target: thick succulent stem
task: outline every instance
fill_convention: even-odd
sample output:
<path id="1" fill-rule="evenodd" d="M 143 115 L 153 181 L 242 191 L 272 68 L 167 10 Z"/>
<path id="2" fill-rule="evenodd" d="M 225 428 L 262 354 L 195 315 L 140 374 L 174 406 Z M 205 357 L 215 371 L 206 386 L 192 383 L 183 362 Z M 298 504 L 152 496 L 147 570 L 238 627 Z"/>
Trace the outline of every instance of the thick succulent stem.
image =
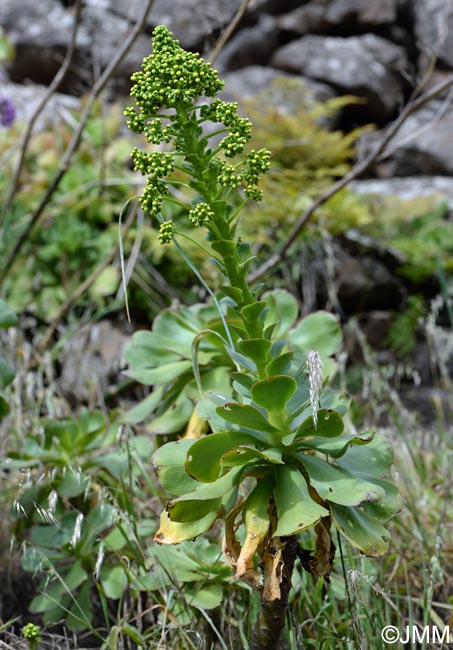
<path id="1" fill-rule="evenodd" d="M 297 556 L 298 544 L 297 536 L 293 536 L 286 539 L 286 544 L 282 554 L 284 563 L 282 579 L 280 587 L 281 591 L 281 598 L 275 601 L 267 602 L 262 597 L 258 618 L 252 631 L 252 636 L 250 646 L 250 650 L 277 650 L 279 646 L 280 638 L 284 629 L 285 623 L 285 619 L 288 607 L 288 599 L 291 586 L 291 579 L 294 568 L 294 564 Z"/>

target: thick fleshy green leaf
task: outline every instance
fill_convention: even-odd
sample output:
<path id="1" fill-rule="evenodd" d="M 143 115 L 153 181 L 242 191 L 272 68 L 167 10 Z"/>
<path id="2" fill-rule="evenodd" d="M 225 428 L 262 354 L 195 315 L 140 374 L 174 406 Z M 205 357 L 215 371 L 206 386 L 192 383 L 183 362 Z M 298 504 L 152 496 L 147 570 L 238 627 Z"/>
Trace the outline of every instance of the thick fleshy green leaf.
<path id="1" fill-rule="evenodd" d="M 241 445 L 226 452 L 222 457 L 220 462 L 222 466 L 242 466 L 255 461 L 260 460 L 276 464 L 285 464 L 282 460 L 282 454 L 281 450 L 271 448 L 261 451 L 253 447 L 245 445 Z"/>
<path id="2" fill-rule="evenodd" d="M 33 613 L 40 613 L 54 609 L 63 596 L 69 591 L 74 591 L 89 578 L 88 573 L 83 569 L 81 560 L 77 559 L 72 565 L 70 569 L 62 576 L 62 580 L 53 581 L 46 587 L 44 593 L 33 600 L 30 609 Z"/>
<path id="3" fill-rule="evenodd" d="M 55 525 L 49 524 L 42 524 L 33 526 L 31 530 L 31 541 L 33 546 L 44 547 L 54 550 L 60 549 L 67 544 L 68 544 L 71 538 L 77 516 L 76 512 L 70 512 L 64 516 L 60 522 L 60 526 L 58 529 Z"/>
<path id="4" fill-rule="evenodd" d="M 323 517 L 329 515 L 329 511 L 314 501 L 310 496 L 307 483 L 301 472 L 295 468 L 287 466 L 281 468 L 277 466 L 275 469 L 276 481 L 276 486 L 274 492 L 274 497 L 277 509 L 278 517 L 278 524 L 275 533 L 276 536 L 286 536 L 296 534 L 304 529 L 313 525 Z"/>
<path id="5" fill-rule="evenodd" d="M 326 437 L 304 438 L 296 443 L 298 450 L 307 449 L 316 450 L 322 453 L 327 454 L 335 458 L 339 458 L 345 454 L 351 445 L 364 445 L 369 443 L 373 438 L 374 434 L 368 433 L 357 436 L 353 435 L 340 437 L 334 439 Z"/>
<path id="6" fill-rule="evenodd" d="M 128 585 L 128 576 L 122 565 L 112 566 L 102 566 L 100 573 L 100 581 L 106 596 L 111 599 L 118 599 L 122 597 L 124 592 Z"/>
<path id="7" fill-rule="evenodd" d="M 327 438 L 333 438 L 341 435 L 344 429 L 344 424 L 340 415 L 335 411 L 324 409 L 320 409 L 318 412 L 318 419 L 316 428 L 312 415 L 304 420 L 295 433 L 296 433 L 295 439 L 308 436 L 319 436 Z"/>
<path id="8" fill-rule="evenodd" d="M 229 393 L 231 389 L 230 386 L 230 379 L 231 367 L 221 366 L 216 367 L 206 371 L 201 370 L 201 384 L 202 390 L 206 393 L 210 392 Z M 188 397 L 196 401 L 200 398 L 200 392 L 197 384 L 195 380 L 192 380 L 186 387 L 184 390 L 184 394 Z"/>
<path id="9" fill-rule="evenodd" d="M 93 617 L 93 611 L 90 593 L 90 582 L 86 581 L 82 586 L 79 593 L 70 608 L 66 621 L 68 629 L 72 631 L 85 630 L 89 627 Z"/>
<path id="10" fill-rule="evenodd" d="M 81 556 L 92 556 L 94 546 L 100 534 L 107 530 L 114 524 L 115 516 L 115 510 L 113 506 L 103 503 L 98 503 L 89 513 L 82 524 L 82 533 L 81 544 L 78 550 Z"/>
<path id="11" fill-rule="evenodd" d="M 265 368 L 266 374 L 269 376 L 285 374 L 291 365 L 291 361 L 294 355 L 294 352 L 288 352 L 280 355 L 268 363 Z"/>
<path id="12" fill-rule="evenodd" d="M 0 329 L 6 329 L 12 327 L 16 325 L 18 320 L 16 315 L 10 308 L 6 302 L 2 299 L 0 299 Z"/>
<path id="13" fill-rule="evenodd" d="M 192 370 L 192 361 L 186 360 L 181 360 L 156 367 L 146 368 L 133 368 L 127 372 L 128 376 L 137 381 L 146 385 L 163 384 L 170 383 L 185 373 Z"/>
<path id="14" fill-rule="evenodd" d="M 378 503 L 368 502 L 361 505 L 367 514 L 381 522 L 384 523 L 390 519 L 402 509 L 402 500 L 397 488 L 394 484 L 387 480 L 378 479 L 374 479 L 370 482 L 374 483 L 386 491 L 383 499 Z"/>
<path id="15" fill-rule="evenodd" d="M 140 330 L 133 335 L 132 338 L 125 348 L 125 357 L 129 367 L 138 369 L 144 367 L 170 363 L 181 360 L 181 352 L 173 350 L 169 347 L 172 341 L 165 338 L 163 339 L 158 335 L 150 331 Z M 186 352 L 190 352 L 190 347 L 189 345 Z"/>
<path id="16" fill-rule="evenodd" d="M 199 486 L 199 483 L 189 476 L 184 469 L 184 465 L 188 450 L 194 445 L 194 440 L 184 439 L 176 441 L 170 442 L 157 449 L 152 458 L 153 467 L 157 475 L 159 481 L 163 488 L 172 494 L 180 496 L 193 491 Z"/>
<path id="17" fill-rule="evenodd" d="M 209 392 L 206 396 L 197 403 L 196 408 L 198 414 L 200 418 L 208 423 L 211 430 L 215 433 L 233 429 L 233 425 L 229 425 L 222 416 L 217 413 L 217 408 L 226 404 L 231 397 L 230 392 L 227 397 L 214 392 Z"/>
<path id="18" fill-rule="evenodd" d="M 70 596 L 66 594 L 61 595 L 58 601 L 51 599 L 45 593 L 41 593 L 34 597 L 28 607 L 29 611 L 33 613 L 39 613 L 44 614 L 45 623 L 55 623 L 63 619 L 66 615 L 66 610 L 70 602 Z"/>
<path id="19" fill-rule="evenodd" d="M 153 420 L 146 426 L 146 430 L 150 433 L 161 434 L 176 433 L 181 431 L 187 423 L 193 410 L 193 404 L 191 400 L 187 398 L 184 394 L 180 394 L 177 398 L 166 411 Z"/>
<path id="20" fill-rule="evenodd" d="M 332 355 L 336 352 L 341 349 L 342 341 L 341 329 L 337 319 L 335 316 L 325 311 L 319 311 L 305 317 L 289 332 L 289 336 L 293 349 L 306 354 L 314 348 L 322 357 L 327 357 Z"/>
<path id="21" fill-rule="evenodd" d="M 104 414 L 98 411 L 91 412 L 87 409 L 83 409 L 80 415 L 78 420 L 79 428 L 83 435 L 87 437 L 96 437 L 96 434 L 103 433 L 106 423 Z"/>
<path id="22" fill-rule="evenodd" d="M 138 435 L 130 439 L 129 444 L 130 452 L 141 459 L 147 462 L 151 457 L 154 450 L 154 446 L 149 436 L 142 435 Z"/>
<path id="23" fill-rule="evenodd" d="M 250 389 L 254 381 L 252 377 L 239 372 L 229 374 L 232 381 L 232 388 L 238 395 L 242 395 L 248 399 L 250 398 Z"/>
<path id="24" fill-rule="evenodd" d="M 180 345 L 188 346 L 190 350 L 193 338 L 197 333 L 202 323 L 199 317 L 200 310 L 196 313 L 196 306 L 190 308 L 185 307 L 169 308 L 162 311 L 155 319 L 153 323 L 153 332 L 170 340 L 179 346 L 175 349 L 180 349 Z"/>
<path id="25" fill-rule="evenodd" d="M 335 524 L 339 530 L 350 542 L 354 546 L 367 556 L 372 557 L 378 557 L 385 553 L 388 549 L 390 538 L 388 531 L 383 527 L 381 523 L 367 514 L 359 507 L 348 507 L 332 504 L 332 513 Z"/>
<path id="26" fill-rule="evenodd" d="M 151 560 L 150 565 L 146 574 L 139 573 L 135 581 L 135 586 L 141 591 L 153 591 L 173 583 L 176 584 L 199 581 L 205 577 L 198 563 L 190 557 L 190 551 L 188 544 L 184 544 L 180 547 L 168 545 L 163 546 L 154 545 L 150 548 L 151 556 Z"/>
<path id="27" fill-rule="evenodd" d="M 106 267 L 94 281 L 89 289 L 90 296 L 97 298 L 110 296 L 117 291 L 120 281 L 120 275 L 119 270 L 116 265 L 111 265 Z"/>
<path id="28" fill-rule="evenodd" d="M 174 522 L 185 523 L 198 521 L 211 513 L 215 513 L 219 516 L 222 512 L 222 499 L 218 497 L 219 498 L 201 500 L 193 499 L 189 501 L 174 501 L 168 503 L 166 509 L 170 518 Z"/>
<path id="29" fill-rule="evenodd" d="M 37 613 L 44 613 L 45 620 L 50 623 L 59 621 L 67 615 L 67 609 L 72 601 L 67 592 L 75 592 L 80 585 L 89 585 L 88 576 L 87 572 L 82 567 L 81 560 L 76 560 L 67 573 L 62 576 L 61 579 L 43 587 L 44 593 L 40 594 L 34 598 L 29 607 L 30 611 Z M 87 613 L 79 612 L 82 619 Z M 80 593 L 76 595 L 76 603 L 80 597 Z M 84 593 L 81 602 L 84 603 Z"/>
<path id="30" fill-rule="evenodd" d="M 6 388 L 13 380 L 15 376 L 15 372 L 13 368 L 10 367 L 2 357 L 0 357 L 0 389 Z"/>
<path id="31" fill-rule="evenodd" d="M 295 379 L 286 375 L 279 375 L 256 382 L 251 389 L 251 395 L 254 402 L 265 409 L 270 412 L 279 412 L 284 411 L 286 405 L 296 392 L 297 388 L 297 384 Z"/>
<path id="32" fill-rule="evenodd" d="M 247 323 L 253 323 L 259 320 L 261 314 L 266 307 L 267 303 L 264 301 L 259 301 L 249 304 L 242 308 L 240 312 L 242 316 Z"/>
<path id="33" fill-rule="evenodd" d="M 46 420 L 44 426 L 45 448 L 49 449 L 60 445 L 64 448 L 73 452 L 80 437 L 80 432 L 75 420 L 67 419 L 61 420 Z"/>
<path id="34" fill-rule="evenodd" d="M 242 386 L 247 389 L 250 390 L 254 382 L 252 377 L 251 376 L 244 373 L 238 372 L 231 372 L 230 376 L 233 381 L 235 381 Z"/>
<path id="35" fill-rule="evenodd" d="M 198 481 L 211 484 L 217 480 L 220 473 L 222 456 L 228 451 L 245 444 L 255 445 L 258 441 L 250 434 L 233 431 L 227 431 L 210 434 L 196 441 L 188 448 L 185 464 L 185 468 L 187 473 Z"/>
<path id="36" fill-rule="evenodd" d="M 238 484 L 242 472 L 241 468 L 234 468 L 213 482 L 207 483 L 197 482 L 197 488 L 191 492 L 180 496 L 169 503 L 173 506 L 173 504 L 196 500 L 208 500 L 222 498 Z M 171 512 L 172 508 L 171 508 L 166 510 Z"/>
<path id="37" fill-rule="evenodd" d="M 244 354 L 241 354 L 231 347 L 228 347 L 228 354 L 231 359 L 240 366 L 255 373 L 257 369 L 256 363 L 250 358 Z"/>
<path id="38" fill-rule="evenodd" d="M 257 432 L 261 432 L 260 439 L 264 442 L 269 442 L 271 438 L 266 434 L 278 433 L 277 429 L 271 425 L 261 412 L 253 406 L 235 403 L 228 403 L 223 407 L 217 407 L 217 413 L 223 417 L 227 421 L 238 425 L 244 428 L 251 429 Z"/>
<path id="39" fill-rule="evenodd" d="M 64 578 L 64 583 L 62 586 L 62 590 L 74 590 L 84 582 L 88 577 L 87 573 L 82 565 L 82 561 L 78 559 L 73 564 Z"/>
<path id="40" fill-rule="evenodd" d="M 57 492 L 60 497 L 73 498 L 84 493 L 90 482 L 90 477 L 80 472 L 76 472 L 69 469 L 65 473 L 62 478 L 57 487 Z"/>
<path id="41" fill-rule="evenodd" d="M 122 419 L 124 423 L 130 423 L 134 424 L 139 423 L 146 419 L 157 407 L 162 399 L 163 391 L 162 387 L 158 387 L 144 399 L 126 413 L 124 415 Z"/>
<path id="42" fill-rule="evenodd" d="M 383 498 L 385 494 L 384 489 L 377 485 L 356 477 L 345 470 L 329 463 L 317 457 L 306 454 L 302 454 L 300 458 L 309 476 L 310 483 L 315 489 L 322 499 L 346 506 L 355 506 L 360 504 L 364 501 L 377 501 Z"/>
<path id="43" fill-rule="evenodd" d="M 256 338 L 254 339 L 247 339 L 238 342 L 238 348 L 241 353 L 252 360 L 255 364 L 260 365 L 264 363 L 267 359 L 272 345 L 271 341 L 266 339 Z"/>
<path id="44" fill-rule="evenodd" d="M 352 399 L 350 395 L 332 388 L 330 386 L 326 386 L 323 391 L 321 399 L 321 406 L 325 409 L 335 410 L 343 417 L 349 410 Z"/>
<path id="45" fill-rule="evenodd" d="M 310 388 L 308 376 L 305 372 L 300 372 L 296 378 L 297 384 L 297 390 L 292 399 L 288 402 L 287 409 L 295 420 L 294 426 L 296 429 L 304 419 L 301 415 L 310 403 Z"/>
<path id="46" fill-rule="evenodd" d="M 155 541 L 160 544 L 177 544 L 183 541 L 192 539 L 205 532 L 212 527 L 217 518 L 217 513 L 211 511 L 204 517 L 197 521 L 181 523 L 182 522 L 173 522 L 169 517 L 167 511 L 162 511 L 160 522 L 160 527 L 154 538 Z"/>
<path id="47" fill-rule="evenodd" d="M 268 310 L 265 321 L 266 327 L 274 323 L 278 323 L 277 327 L 273 334 L 273 338 L 278 339 L 283 337 L 294 324 L 298 316 L 299 308 L 297 301 L 292 295 L 285 290 L 281 289 L 277 289 L 263 294 L 262 299 L 267 302 Z"/>
<path id="48" fill-rule="evenodd" d="M 213 609 L 220 606 L 224 598 L 222 584 L 217 583 L 213 583 L 208 586 L 200 588 L 194 588 L 186 590 L 184 593 L 185 600 L 189 606 L 205 610 Z"/>
<path id="49" fill-rule="evenodd" d="M 240 304 L 243 299 L 243 292 L 238 288 L 227 285 L 222 285 L 219 287 L 219 291 L 226 296 L 232 299 L 236 304 Z"/>
<path id="50" fill-rule="evenodd" d="M 4 417 L 10 413 L 10 407 L 6 399 L 5 400 L 5 395 L 1 390 L 0 393 L 0 418 Z"/>
<path id="51" fill-rule="evenodd" d="M 377 434 L 369 444 L 362 446 L 357 446 L 351 447 L 345 455 L 340 458 L 337 462 L 341 467 L 358 476 L 361 476 L 367 479 L 374 478 L 384 478 L 387 474 L 393 462 L 393 448 L 391 444 L 383 435 Z"/>
<path id="52" fill-rule="evenodd" d="M 113 530 L 108 533 L 104 539 L 105 546 L 109 551 L 113 552 L 121 550 L 126 544 L 130 543 L 134 543 L 133 537 L 131 532 L 129 532 L 127 528 L 113 528 Z"/>

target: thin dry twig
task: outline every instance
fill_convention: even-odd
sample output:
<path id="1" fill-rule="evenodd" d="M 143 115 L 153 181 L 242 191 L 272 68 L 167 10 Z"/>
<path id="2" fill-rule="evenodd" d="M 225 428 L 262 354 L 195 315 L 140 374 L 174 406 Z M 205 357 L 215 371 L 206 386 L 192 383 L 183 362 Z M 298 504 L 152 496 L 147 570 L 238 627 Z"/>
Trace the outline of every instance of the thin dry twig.
<path id="1" fill-rule="evenodd" d="M 77 289 L 67 299 L 61 306 L 57 314 L 52 322 L 47 329 L 42 338 L 38 347 L 38 352 L 41 356 L 47 348 L 53 335 L 64 316 L 73 304 L 79 300 L 82 296 L 101 274 L 110 263 L 112 262 L 120 247 L 119 240 L 116 245 L 111 251 L 98 265 Z M 136 202 L 131 210 L 123 228 L 122 235 L 124 240 L 133 223 L 138 209 L 138 202 Z"/>
<path id="2" fill-rule="evenodd" d="M 14 173 L 9 192 L 2 210 L 2 221 L 7 213 L 10 209 L 15 195 L 18 188 L 20 176 L 24 165 L 26 154 L 35 123 L 53 95 L 58 89 L 65 77 L 71 65 L 75 50 L 77 34 L 80 26 L 83 4 L 83 0 L 78 0 L 76 6 L 70 42 L 63 62 L 57 73 L 48 88 L 32 115 L 29 121 L 20 146 L 20 155 Z"/>
<path id="3" fill-rule="evenodd" d="M 233 34 L 242 18 L 251 4 L 252 0 L 244 0 L 231 21 L 222 33 L 207 57 L 207 60 L 213 65 L 224 47 Z"/>
<path id="4" fill-rule="evenodd" d="M 418 96 L 413 96 L 404 107 L 395 121 L 388 126 L 379 142 L 375 145 L 367 156 L 357 162 L 348 174 L 334 183 L 303 212 L 295 224 L 289 235 L 276 254 L 272 256 L 249 276 L 249 281 L 254 281 L 260 278 L 284 259 L 289 249 L 307 223 L 312 217 L 316 210 L 329 199 L 354 180 L 363 174 L 384 151 L 409 116 L 451 87 L 453 83 L 453 75 L 449 75 L 449 77 L 435 86 L 430 90 Z"/>
<path id="5" fill-rule="evenodd" d="M 139 35 L 144 25 L 149 12 L 154 4 L 154 0 L 147 0 L 143 10 L 135 25 L 121 46 L 116 52 L 108 65 L 92 89 L 89 95 L 77 127 L 65 152 L 58 168 L 48 188 L 34 212 L 29 222 L 9 254 L 4 267 L 0 273 L 0 288 L 3 283 L 11 267 L 33 228 L 39 220 L 45 208 L 70 166 L 72 158 L 80 143 L 86 123 L 92 108 L 97 98 L 104 88 L 112 75 Z"/>

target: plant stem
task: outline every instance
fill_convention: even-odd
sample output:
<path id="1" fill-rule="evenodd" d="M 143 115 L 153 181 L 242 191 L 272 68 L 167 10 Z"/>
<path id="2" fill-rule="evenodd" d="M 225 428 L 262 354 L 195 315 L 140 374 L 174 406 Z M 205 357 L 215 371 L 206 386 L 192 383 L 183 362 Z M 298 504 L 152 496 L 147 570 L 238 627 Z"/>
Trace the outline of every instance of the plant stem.
<path id="1" fill-rule="evenodd" d="M 179 119 L 179 126 L 181 137 L 184 141 L 188 162 L 193 166 L 193 178 L 205 188 L 201 192 L 204 200 L 217 211 L 216 215 L 207 226 L 214 238 L 226 241 L 235 241 L 234 233 L 235 227 L 233 222 L 245 202 L 244 200 L 229 221 L 225 218 L 225 214 L 220 211 L 225 208 L 217 207 L 220 198 L 225 199 L 225 189 L 220 190 L 213 174 L 210 179 L 208 172 L 210 165 L 210 161 L 214 154 L 206 150 L 206 146 L 200 143 L 198 136 L 199 125 L 201 121 L 196 119 L 196 114 L 190 115 L 185 105 L 181 104 L 178 109 Z M 255 297 L 249 286 L 245 270 L 241 265 L 241 259 L 237 247 L 224 254 L 220 252 L 226 274 L 231 286 L 240 290 L 242 295 L 242 299 L 237 307 L 238 313 L 245 306 L 255 302 Z M 250 338 L 261 338 L 263 334 L 263 326 L 260 320 L 252 323 L 243 320 L 245 328 Z"/>
<path id="2" fill-rule="evenodd" d="M 250 646 L 250 650 L 277 650 L 282 632 L 285 626 L 285 619 L 288 607 L 288 599 L 291 586 L 291 579 L 294 568 L 294 564 L 297 556 L 298 544 L 297 536 L 291 536 L 285 540 L 286 544 L 282 554 L 283 562 L 283 569 L 282 581 L 280 587 L 281 591 L 281 595 L 280 599 L 274 601 L 268 602 L 261 598 L 260 607 L 258 617 L 253 629 Z"/>

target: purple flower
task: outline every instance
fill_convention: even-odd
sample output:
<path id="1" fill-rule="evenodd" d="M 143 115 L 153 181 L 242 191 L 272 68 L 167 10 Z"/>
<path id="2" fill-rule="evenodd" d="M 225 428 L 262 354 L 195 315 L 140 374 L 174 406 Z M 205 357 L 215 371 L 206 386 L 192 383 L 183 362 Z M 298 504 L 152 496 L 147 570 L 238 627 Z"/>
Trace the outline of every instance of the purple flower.
<path id="1" fill-rule="evenodd" d="M 14 121 L 16 114 L 14 106 L 10 99 L 6 98 L 0 98 L 0 125 L 7 127 L 11 126 Z"/>

